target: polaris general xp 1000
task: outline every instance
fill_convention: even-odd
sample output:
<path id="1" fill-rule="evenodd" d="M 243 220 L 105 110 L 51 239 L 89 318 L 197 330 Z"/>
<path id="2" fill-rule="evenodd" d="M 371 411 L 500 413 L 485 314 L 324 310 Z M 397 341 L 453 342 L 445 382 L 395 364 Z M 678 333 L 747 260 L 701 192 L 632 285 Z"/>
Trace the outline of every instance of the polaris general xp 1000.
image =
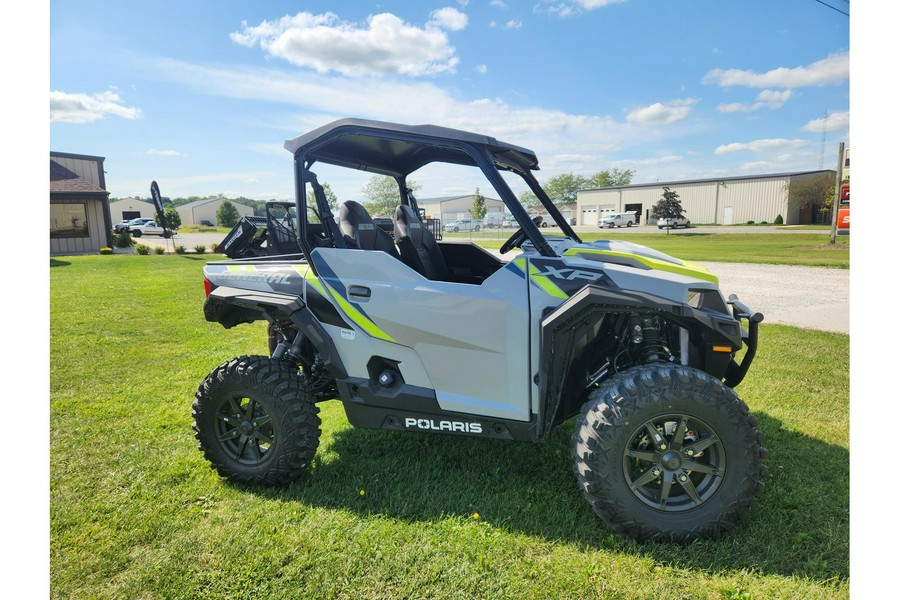
<path id="1" fill-rule="evenodd" d="M 756 421 L 732 389 L 742 381 L 754 357 L 760 316 L 733 296 L 726 301 L 710 271 L 640 245 L 618 241 L 583 242 L 540 187 L 534 175 L 539 163 L 533 151 L 481 135 L 435 126 L 410 126 L 351 119 L 337 121 L 284 143 L 294 157 L 298 253 L 209 262 L 204 270 L 207 293 L 204 317 L 227 328 L 264 319 L 268 323 L 270 355 L 236 357 L 217 366 L 200 385 L 193 404 L 194 428 L 202 452 L 218 473 L 235 482 L 288 485 L 309 469 L 320 439 L 319 401 L 341 400 L 349 422 L 356 427 L 541 442 L 553 428 L 575 416 L 571 457 L 578 486 L 595 512 L 615 531 L 640 539 L 688 540 L 719 535 L 744 517 L 762 489 L 765 451 Z M 437 240 L 425 226 L 413 190 L 421 181 L 451 188 L 469 171 L 502 200 L 519 225 L 495 254 L 469 242 Z M 361 204 L 347 200 L 334 216 L 318 177 L 348 168 L 390 177 L 398 185 L 393 239 L 377 226 Z M 558 229 L 545 236 L 512 191 L 515 185 L 535 194 Z"/>

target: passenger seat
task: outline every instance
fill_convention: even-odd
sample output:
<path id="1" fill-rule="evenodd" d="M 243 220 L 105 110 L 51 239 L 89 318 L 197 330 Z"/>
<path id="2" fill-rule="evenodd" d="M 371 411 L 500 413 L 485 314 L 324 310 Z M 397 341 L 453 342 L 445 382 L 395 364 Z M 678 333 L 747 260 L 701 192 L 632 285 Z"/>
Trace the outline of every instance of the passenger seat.
<path id="1" fill-rule="evenodd" d="M 400 260 L 400 255 L 391 237 L 374 223 L 371 217 L 362 205 L 354 201 L 346 201 L 341 205 L 339 213 L 339 224 L 341 232 L 349 247 L 366 250 L 381 250 Z"/>
<path id="2" fill-rule="evenodd" d="M 412 208 L 406 205 L 399 205 L 396 210 L 394 220 L 394 226 L 395 238 L 400 251 L 400 257 L 403 262 L 430 280 L 447 280 L 449 271 L 441 250 L 433 234 L 423 224 Z"/>

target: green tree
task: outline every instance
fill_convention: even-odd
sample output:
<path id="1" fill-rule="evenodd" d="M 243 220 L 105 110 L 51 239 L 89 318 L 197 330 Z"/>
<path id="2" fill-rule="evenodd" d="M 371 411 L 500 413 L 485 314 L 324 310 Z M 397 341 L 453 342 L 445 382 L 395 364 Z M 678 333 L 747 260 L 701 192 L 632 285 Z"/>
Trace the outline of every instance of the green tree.
<path id="1" fill-rule="evenodd" d="M 814 205 L 830 210 L 834 195 L 834 184 L 835 178 L 833 173 L 826 172 L 817 175 L 792 177 L 785 185 L 785 190 L 788 194 L 788 203 L 790 207 L 798 211 L 807 209 Z"/>
<path id="2" fill-rule="evenodd" d="M 528 210 L 537 209 L 541 209 L 542 206 L 537 196 L 530 190 L 525 190 L 519 194 L 519 200 L 522 205 Z"/>
<path id="3" fill-rule="evenodd" d="M 397 206 L 400 202 L 400 193 L 398 184 L 394 178 L 383 175 L 375 175 L 362 187 L 362 192 L 367 201 L 364 206 L 371 216 L 393 216 Z M 413 191 L 420 189 L 421 185 L 407 179 L 407 188 Z"/>
<path id="4" fill-rule="evenodd" d="M 685 212 L 682 206 L 678 193 L 670 190 L 669 186 L 664 186 L 662 197 L 651 209 L 651 215 L 655 218 L 659 219 L 664 218 L 682 218 Z"/>
<path id="5" fill-rule="evenodd" d="M 542 186 L 544 190 L 553 203 L 557 205 L 562 205 L 575 204 L 578 190 L 587 187 L 589 180 L 585 177 L 569 172 L 552 177 Z"/>
<path id="6" fill-rule="evenodd" d="M 166 206 L 164 210 L 164 216 L 166 224 L 169 229 L 176 229 L 181 226 L 182 223 L 180 215 L 177 211 L 174 206 Z"/>
<path id="7" fill-rule="evenodd" d="M 476 220 L 480 220 L 484 218 L 487 212 L 487 209 L 484 196 L 480 193 L 480 189 L 476 188 L 471 212 L 472 214 L 472 218 Z"/>
<path id="8" fill-rule="evenodd" d="M 228 228 L 235 226 L 240 218 L 240 215 L 237 210 L 231 202 L 225 199 L 222 203 L 216 213 L 217 223 L 219 226 L 228 227 Z"/>
<path id="9" fill-rule="evenodd" d="M 623 169 L 613 168 L 600 171 L 596 173 L 587 179 L 587 187 L 615 187 L 629 185 L 635 173 L 633 169 Z"/>

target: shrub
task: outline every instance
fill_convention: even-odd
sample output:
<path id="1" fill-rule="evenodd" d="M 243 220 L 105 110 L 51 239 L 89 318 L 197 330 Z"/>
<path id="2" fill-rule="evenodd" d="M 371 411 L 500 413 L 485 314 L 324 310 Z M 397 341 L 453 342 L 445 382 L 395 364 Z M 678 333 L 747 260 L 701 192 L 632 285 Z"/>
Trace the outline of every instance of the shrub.
<path id="1" fill-rule="evenodd" d="M 746 225 L 754 225 L 755 223 L 756 222 L 752 220 L 748 220 L 746 223 Z"/>
<path id="2" fill-rule="evenodd" d="M 210 251 L 214 253 L 215 252 L 217 247 L 218 247 L 218 244 L 214 243 L 211 243 L 209 246 Z"/>
<path id="3" fill-rule="evenodd" d="M 774 224 L 777 225 L 782 225 L 783 223 L 783 219 L 782 215 L 779 214 L 775 219 Z"/>
<path id="4" fill-rule="evenodd" d="M 162 255 L 165 254 L 165 248 L 160 246 L 156 246 L 154 249 L 154 253 L 158 255 Z"/>
<path id="5" fill-rule="evenodd" d="M 194 248 L 196 252 L 196 253 L 201 254 L 205 253 L 206 249 L 207 248 L 203 245 L 198 245 Z"/>
<path id="6" fill-rule="evenodd" d="M 150 251 L 150 247 L 142 244 L 138 244 L 135 246 L 135 250 L 138 254 L 143 255 L 148 255 Z"/>
<path id="7" fill-rule="evenodd" d="M 118 248 L 127 248 L 133 245 L 134 241 L 131 236 L 129 232 L 126 232 L 122 232 L 114 235 L 113 244 Z"/>
<path id="8" fill-rule="evenodd" d="M 102 255 L 109 255 L 113 254 L 113 249 L 109 247 L 104 247 L 100 248 L 99 253 Z"/>
<path id="9" fill-rule="evenodd" d="M 761 220 L 760 225 L 768 225 L 768 222 L 766 221 L 762 221 Z"/>
<path id="10" fill-rule="evenodd" d="M 178 245 L 180 246 L 175 246 L 175 253 L 178 254 L 185 254 L 186 251 L 184 246 L 182 246 Z"/>

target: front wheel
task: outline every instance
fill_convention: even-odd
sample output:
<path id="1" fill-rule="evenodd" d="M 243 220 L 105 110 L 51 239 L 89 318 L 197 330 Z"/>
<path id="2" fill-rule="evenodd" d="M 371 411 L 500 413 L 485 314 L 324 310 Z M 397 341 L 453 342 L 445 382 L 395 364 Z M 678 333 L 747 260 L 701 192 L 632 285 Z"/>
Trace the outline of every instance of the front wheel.
<path id="1" fill-rule="evenodd" d="M 697 369 L 668 365 L 647 365 L 628 370 L 608 380 L 590 395 L 577 422 L 573 440 L 574 467 L 580 489 L 595 512 L 616 532 L 642 540 L 669 540 L 684 543 L 700 538 L 716 538 L 737 525 L 762 491 L 766 451 L 762 445 L 764 438 L 746 405 L 720 381 Z"/>
<path id="2" fill-rule="evenodd" d="M 262 356 L 243 356 L 226 362 L 212 371 L 198 388 L 193 405 L 193 428 L 201 450 L 214 469 L 222 476 L 236 482 L 285 486 L 300 477 L 309 467 L 319 443 L 320 421 L 314 399 L 307 389 L 298 370 L 287 362 Z"/>
<path id="3" fill-rule="evenodd" d="M 131 235 L 135 237 L 141 237 L 142 235 L 142 231 L 140 230 L 135 230 L 131 232 Z"/>

